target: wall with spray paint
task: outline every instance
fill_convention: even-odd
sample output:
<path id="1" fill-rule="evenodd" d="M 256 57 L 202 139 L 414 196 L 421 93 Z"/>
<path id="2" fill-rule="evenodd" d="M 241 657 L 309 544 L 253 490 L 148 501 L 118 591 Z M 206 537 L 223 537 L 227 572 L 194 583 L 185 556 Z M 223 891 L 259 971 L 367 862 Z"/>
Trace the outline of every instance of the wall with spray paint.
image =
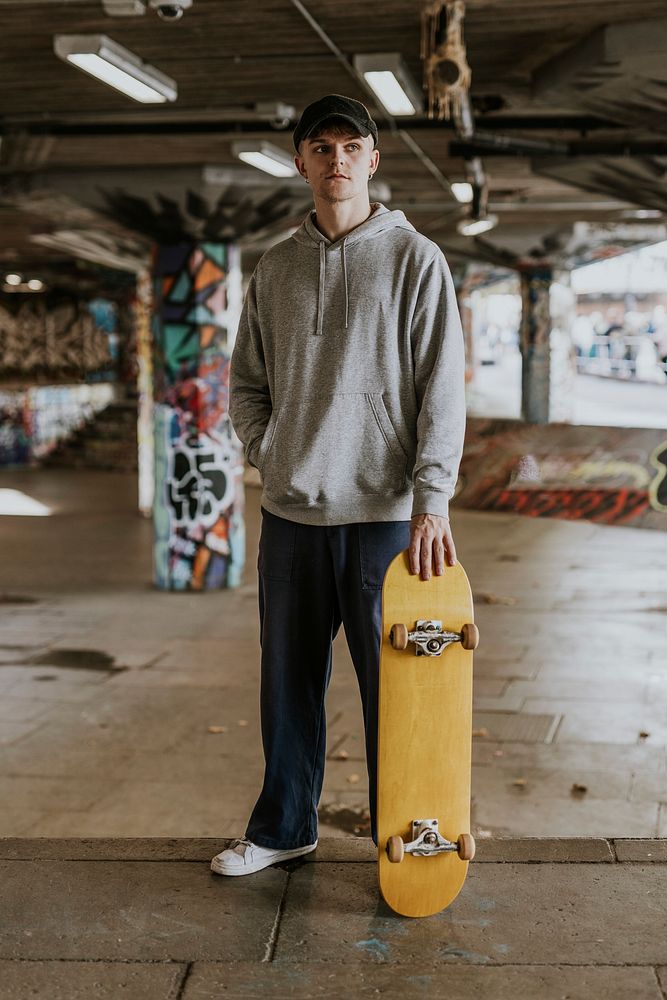
<path id="1" fill-rule="evenodd" d="M 0 391 L 0 466 L 30 464 L 43 458 L 114 400 L 114 386 L 106 383 L 91 385 L 50 385 L 32 387 L 22 390 Z"/>
<path id="2" fill-rule="evenodd" d="M 25 301 L 11 308 L 0 303 L 0 370 L 5 385 L 0 391 L 0 465 L 17 465 L 35 462 L 49 454 L 116 397 L 113 384 L 118 380 L 117 362 L 119 341 L 117 308 L 114 302 L 99 296 L 90 302 L 68 301 Z"/>
<path id="3" fill-rule="evenodd" d="M 556 424 L 541 425 L 506 419 L 469 417 L 455 503 L 470 509 L 505 511 L 531 516 L 542 516 L 667 530 L 667 429 L 633 428 Z"/>
<path id="4" fill-rule="evenodd" d="M 239 252 L 233 245 L 204 243 L 197 245 L 182 244 L 156 249 L 154 260 L 154 303 L 153 326 L 154 360 L 155 495 L 154 506 L 155 544 L 154 572 L 156 585 L 162 589 L 197 590 L 239 586 L 245 555 L 245 537 L 243 509 L 243 454 L 228 417 L 229 364 L 241 306 L 241 281 Z"/>

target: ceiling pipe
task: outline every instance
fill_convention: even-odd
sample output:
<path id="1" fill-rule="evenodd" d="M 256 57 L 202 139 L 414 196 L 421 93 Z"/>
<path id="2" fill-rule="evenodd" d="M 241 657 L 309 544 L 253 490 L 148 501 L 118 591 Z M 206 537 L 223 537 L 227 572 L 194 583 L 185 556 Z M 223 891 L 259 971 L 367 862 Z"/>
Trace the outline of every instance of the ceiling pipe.
<path id="1" fill-rule="evenodd" d="M 183 110 L 172 106 L 161 108 L 161 114 L 152 113 L 149 105 L 141 109 L 139 121 L 135 114 L 129 121 L 127 112 L 107 112 L 103 113 L 78 111 L 59 112 L 56 117 L 39 111 L 14 115 L 9 113 L 0 116 L 0 131 L 19 129 L 33 135 L 50 134 L 61 136 L 75 135 L 134 134 L 176 135 L 189 133 L 216 134 L 231 131 L 263 133 L 268 125 L 275 134 L 283 132 L 290 135 L 296 116 L 296 108 L 278 102 L 260 102 L 252 106 L 241 105 L 193 110 Z M 583 135 L 598 129 L 609 131 L 625 129 L 621 123 L 581 116 L 508 116 L 486 115 L 481 118 L 485 132 L 497 130 L 546 131 L 552 130 L 577 132 Z M 455 125 L 445 120 L 441 121 L 424 118 L 405 118 L 398 116 L 394 119 L 399 129 L 403 123 L 411 131 L 455 131 Z"/>

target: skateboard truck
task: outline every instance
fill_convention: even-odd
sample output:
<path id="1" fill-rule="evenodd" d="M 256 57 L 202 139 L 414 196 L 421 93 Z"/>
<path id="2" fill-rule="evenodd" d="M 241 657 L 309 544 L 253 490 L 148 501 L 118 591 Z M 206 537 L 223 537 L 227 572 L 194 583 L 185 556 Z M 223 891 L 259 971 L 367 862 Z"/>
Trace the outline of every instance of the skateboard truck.
<path id="1" fill-rule="evenodd" d="M 406 844 L 399 835 L 390 837 L 387 842 L 387 854 L 390 862 L 397 863 L 401 862 L 406 854 L 411 854 L 415 856 L 431 856 L 445 852 L 456 852 L 462 860 L 472 860 L 475 852 L 475 845 L 474 838 L 469 834 L 461 834 L 456 842 L 449 841 L 439 833 L 438 820 L 434 819 L 421 819 L 412 821 L 412 840 Z"/>
<path id="2" fill-rule="evenodd" d="M 476 626 L 471 623 L 463 625 L 461 632 L 443 630 L 441 620 L 417 620 L 415 630 L 409 631 L 406 625 L 399 623 L 392 626 L 389 635 L 390 643 L 394 649 L 406 649 L 409 642 L 414 642 L 416 647 L 416 656 L 440 656 L 446 646 L 454 642 L 461 642 L 464 649 L 475 649 L 478 643 L 479 635 Z"/>

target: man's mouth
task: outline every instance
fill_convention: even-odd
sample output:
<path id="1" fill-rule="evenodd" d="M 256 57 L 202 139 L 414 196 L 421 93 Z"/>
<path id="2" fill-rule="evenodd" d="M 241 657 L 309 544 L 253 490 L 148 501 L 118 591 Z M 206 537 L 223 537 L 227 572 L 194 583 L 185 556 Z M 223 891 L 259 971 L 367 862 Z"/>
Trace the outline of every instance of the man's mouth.
<path id="1" fill-rule="evenodd" d="M 333 175 L 329 175 L 328 174 L 327 179 L 350 179 L 345 175 L 335 174 Z"/>

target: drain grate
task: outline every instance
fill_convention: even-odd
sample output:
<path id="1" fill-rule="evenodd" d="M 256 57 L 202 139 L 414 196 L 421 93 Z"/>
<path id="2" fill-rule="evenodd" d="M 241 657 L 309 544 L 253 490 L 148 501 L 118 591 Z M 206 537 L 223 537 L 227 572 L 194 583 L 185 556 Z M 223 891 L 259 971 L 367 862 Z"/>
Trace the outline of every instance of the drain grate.
<path id="1" fill-rule="evenodd" d="M 505 742 L 549 743 L 553 739 L 560 717 L 555 715 L 487 711 L 487 712 L 473 712 L 473 729 L 477 731 L 483 730 L 485 739 Z"/>

